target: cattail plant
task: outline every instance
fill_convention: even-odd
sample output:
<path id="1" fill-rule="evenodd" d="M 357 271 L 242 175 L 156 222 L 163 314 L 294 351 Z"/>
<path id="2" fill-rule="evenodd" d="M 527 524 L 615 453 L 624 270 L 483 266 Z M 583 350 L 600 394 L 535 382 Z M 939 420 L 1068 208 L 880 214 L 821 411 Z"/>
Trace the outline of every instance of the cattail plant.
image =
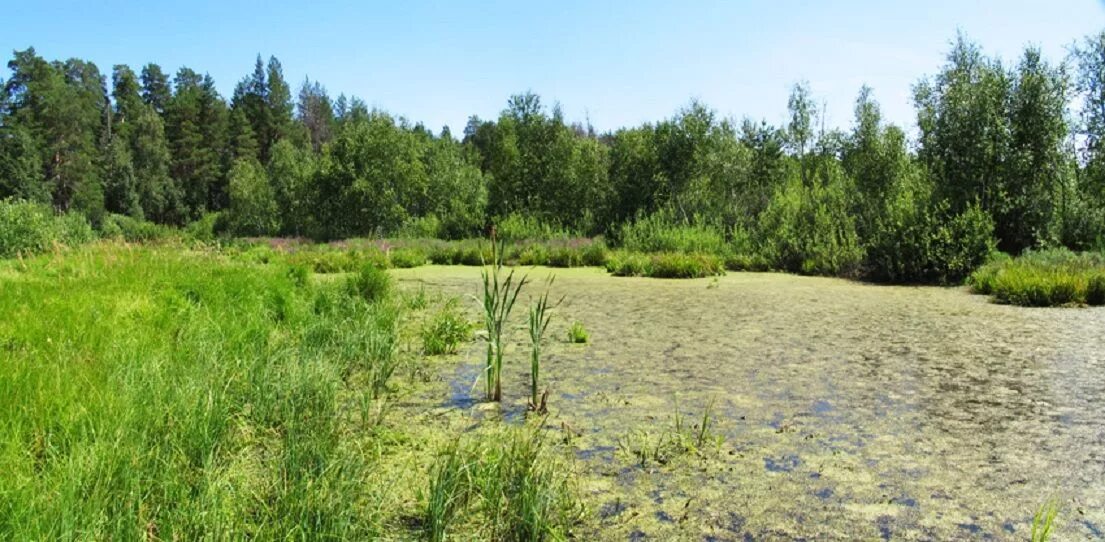
<path id="1" fill-rule="evenodd" d="M 503 332 L 517 298 L 521 290 L 528 281 L 527 275 L 516 280 L 513 268 L 504 276 L 504 261 L 505 243 L 496 240 L 494 231 L 491 236 L 491 262 L 485 262 L 482 272 L 483 286 L 483 312 L 488 344 L 485 371 L 487 400 L 496 402 L 501 401 L 501 375 L 503 360 Z"/>
<path id="2" fill-rule="evenodd" d="M 538 399 L 541 347 L 544 336 L 552 317 L 551 310 L 560 303 L 550 304 L 549 297 L 549 291 L 555 278 L 550 277 L 547 282 L 545 291 L 530 308 L 528 321 L 531 344 L 531 395 L 529 407 L 530 410 L 542 413 L 546 411 L 547 390 L 538 402 Z"/>

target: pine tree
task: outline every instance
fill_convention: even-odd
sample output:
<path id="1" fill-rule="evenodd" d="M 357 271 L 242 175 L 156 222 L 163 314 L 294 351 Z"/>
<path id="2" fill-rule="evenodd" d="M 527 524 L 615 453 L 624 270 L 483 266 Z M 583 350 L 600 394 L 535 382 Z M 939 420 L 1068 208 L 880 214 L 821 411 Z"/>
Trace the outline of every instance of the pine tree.
<path id="1" fill-rule="evenodd" d="M 142 92 L 142 98 L 145 103 L 153 107 L 158 114 L 164 114 L 167 106 L 172 96 L 168 77 L 157 64 L 151 63 L 143 67 L 141 74 Z"/>

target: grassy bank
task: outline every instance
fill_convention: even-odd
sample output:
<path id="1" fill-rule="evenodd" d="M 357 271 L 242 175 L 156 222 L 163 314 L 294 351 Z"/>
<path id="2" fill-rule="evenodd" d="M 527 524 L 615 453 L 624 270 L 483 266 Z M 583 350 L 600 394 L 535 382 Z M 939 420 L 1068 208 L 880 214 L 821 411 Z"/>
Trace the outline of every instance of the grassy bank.
<path id="1" fill-rule="evenodd" d="M 1077 253 L 1064 249 L 1054 249 L 1028 252 L 1016 258 L 999 258 L 981 267 L 971 275 L 969 282 L 973 292 L 991 296 L 996 302 L 1015 305 L 1042 307 L 1046 306 L 1105 305 L 1105 254 L 1091 252 Z"/>
<path id="2" fill-rule="evenodd" d="M 533 540 L 561 536 L 579 519 L 578 502 L 561 477 L 571 472 L 570 465 L 550 474 L 559 449 L 531 430 L 487 423 L 465 439 L 490 434 L 480 445 L 456 444 L 460 430 L 420 412 L 401 412 L 395 399 L 418 391 L 435 361 L 422 355 L 423 343 L 440 339 L 429 322 L 449 305 L 422 292 L 412 296 L 396 291 L 387 275 L 369 268 L 347 279 L 319 281 L 303 266 L 279 262 L 256 264 L 216 251 L 139 247 L 102 243 L 60 253 L 0 263 L 0 449 L 0 539 L 192 540 L 197 539 L 370 539 L 375 538 L 430 539 L 447 532 L 489 533 L 501 529 L 534 534 Z M 479 458 L 486 486 L 499 466 L 529 485 L 491 496 L 489 488 L 465 489 L 469 504 L 455 507 L 448 519 L 429 524 L 444 467 L 430 468 L 453 456 Z M 545 508 L 528 508 L 531 497 L 549 503 Z"/>

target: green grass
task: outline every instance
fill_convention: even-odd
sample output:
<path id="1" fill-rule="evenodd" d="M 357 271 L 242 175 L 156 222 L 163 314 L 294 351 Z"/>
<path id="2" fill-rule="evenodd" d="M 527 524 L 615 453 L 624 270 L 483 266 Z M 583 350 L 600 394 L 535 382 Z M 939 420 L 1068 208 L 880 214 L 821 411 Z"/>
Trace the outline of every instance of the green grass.
<path id="1" fill-rule="evenodd" d="M 579 344 L 583 344 L 588 343 L 590 339 L 590 335 L 582 323 L 578 321 L 574 321 L 569 327 L 567 333 L 567 339 L 570 343 Z"/>
<path id="2" fill-rule="evenodd" d="M 384 299 L 391 294 L 392 286 L 392 281 L 387 272 L 370 263 L 362 265 L 361 271 L 348 279 L 347 284 L 351 293 L 369 302 L 373 302 Z"/>
<path id="3" fill-rule="evenodd" d="M 1015 305 L 1038 307 L 1084 305 L 1105 305 L 1105 256 L 1100 253 L 1076 253 L 1063 249 L 1027 252 L 1017 258 L 999 257 L 975 271 L 968 280 L 974 293 L 992 296 L 996 302 Z"/>
<path id="4" fill-rule="evenodd" d="M 387 296 L 375 296 L 372 303 L 347 294 L 341 284 L 315 285 L 284 265 L 246 265 L 215 254 L 105 245 L 76 250 L 62 256 L 0 262 L 4 292 L 0 299 L 0 465 L 5 484 L 0 494 L 0 538 L 26 540 L 82 538 L 99 540 L 239 538 L 367 539 L 385 531 L 378 504 L 384 484 L 374 467 L 371 454 L 358 453 L 354 435 L 344 430 L 344 397 L 363 386 L 375 400 L 387 395 L 400 358 L 395 348 L 398 310 Z"/>
<path id="5" fill-rule="evenodd" d="M 385 273 L 374 267 L 342 280 L 319 280 L 305 263 L 290 265 L 260 249 L 246 258 L 217 249 L 146 247 L 106 242 L 29 258 L 0 260 L 0 467 L 0 540 L 109 540 L 284 539 L 339 540 L 440 538 L 433 531 L 462 538 L 505 540 L 564 539 L 583 514 L 565 451 L 538 427 L 514 427 L 491 421 L 464 430 L 467 436 L 445 456 L 458 458 L 452 465 L 432 466 L 444 443 L 457 440 L 452 424 L 439 425 L 396 396 L 415 391 L 416 375 L 428 375 L 429 363 L 406 347 L 421 321 L 449 321 L 443 336 L 470 330 L 454 300 L 428 315 L 429 293 L 400 297 Z M 462 475 L 450 483 L 448 471 Z"/>
<path id="6" fill-rule="evenodd" d="M 472 331 L 472 326 L 460 309 L 458 299 L 451 298 L 429 319 L 423 323 L 420 334 L 423 346 L 423 352 L 428 355 L 434 355 L 453 354 L 457 352 L 459 345 L 471 339 Z"/>
<path id="7" fill-rule="evenodd" d="M 1031 542 L 1046 542 L 1050 540 L 1056 519 L 1059 513 L 1059 504 L 1056 500 L 1051 499 L 1041 505 L 1033 516 L 1031 527 L 1030 538 Z"/>
<path id="8" fill-rule="evenodd" d="M 572 527 L 582 519 L 584 510 L 573 482 L 573 467 L 556 446 L 535 428 L 506 426 L 492 428 L 457 441 L 443 452 L 432 468 L 423 517 L 427 538 L 432 541 L 444 541 L 452 535 L 459 539 L 521 541 L 564 540 L 570 536 Z"/>

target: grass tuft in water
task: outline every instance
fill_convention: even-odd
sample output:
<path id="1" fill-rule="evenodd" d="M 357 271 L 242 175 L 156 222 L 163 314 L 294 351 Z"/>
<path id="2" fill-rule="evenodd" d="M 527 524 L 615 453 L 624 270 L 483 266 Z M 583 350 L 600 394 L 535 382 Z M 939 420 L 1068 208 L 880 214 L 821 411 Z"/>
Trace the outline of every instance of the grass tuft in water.
<path id="1" fill-rule="evenodd" d="M 711 428 L 715 424 L 712 413 L 714 403 L 712 399 L 704 409 L 700 420 L 696 423 L 689 423 L 676 404 L 674 410 L 671 427 L 661 431 L 639 430 L 632 431 L 618 439 L 618 449 L 642 468 L 648 467 L 649 464 L 666 465 L 683 455 L 703 455 L 711 450 L 718 451 L 724 442 L 724 437 L 715 433 Z"/>
<path id="2" fill-rule="evenodd" d="M 567 334 L 568 342 L 576 344 L 584 344 L 589 342 L 590 335 L 582 323 L 578 321 L 574 321 L 568 329 Z"/>
<path id="3" fill-rule="evenodd" d="M 1054 499 L 1049 499 L 1039 507 L 1033 517 L 1031 528 L 1031 536 L 1030 540 L 1033 542 L 1046 542 L 1050 539 L 1060 507 L 1058 501 Z"/>
<path id="4" fill-rule="evenodd" d="M 451 298 L 428 320 L 424 323 L 420 333 L 423 344 L 423 352 L 428 355 L 434 355 L 453 354 L 457 352 L 459 345 L 471 339 L 471 325 L 459 307 L 459 301 L 455 298 Z"/>
<path id="5" fill-rule="evenodd" d="M 432 468 L 429 489 L 425 498 L 424 524 L 430 541 L 445 541 L 451 532 L 471 539 L 529 541 L 567 539 L 571 529 L 582 517 L 584 510 L 572 482 L 573 468 L 537 428 L 501 426 L 487 429 L 452 444 L 442 453 Z"/>

